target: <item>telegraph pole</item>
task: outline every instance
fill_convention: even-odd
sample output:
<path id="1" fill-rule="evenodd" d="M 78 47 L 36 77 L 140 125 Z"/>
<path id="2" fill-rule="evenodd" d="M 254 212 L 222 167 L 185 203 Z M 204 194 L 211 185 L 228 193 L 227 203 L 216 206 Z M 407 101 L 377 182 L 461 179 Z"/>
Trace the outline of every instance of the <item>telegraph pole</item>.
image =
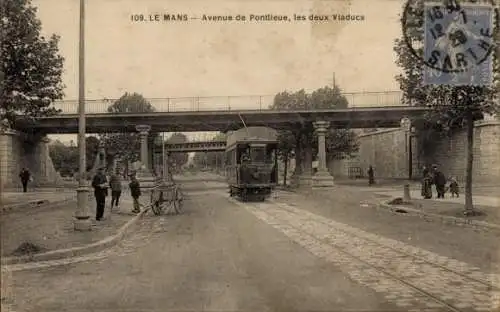
<path id="1" fill-rule="evenodd" d="M 91 231 L 91 223 L 87 204 L 89 191 L 86 176 L 86 147 L 85 136 L 86 132 L 85 101 L 85 61 L 84 63 L 85 43 L 84 31 L 85 25 L 85 0 L 80 0 L 79 33 L 79 93 L 78 100 L 79 128 L 78 136 L 79 158 L 79 183 L 77 191 L 77 210 L 75 216 L 74 229 L 78 231 Z"/>

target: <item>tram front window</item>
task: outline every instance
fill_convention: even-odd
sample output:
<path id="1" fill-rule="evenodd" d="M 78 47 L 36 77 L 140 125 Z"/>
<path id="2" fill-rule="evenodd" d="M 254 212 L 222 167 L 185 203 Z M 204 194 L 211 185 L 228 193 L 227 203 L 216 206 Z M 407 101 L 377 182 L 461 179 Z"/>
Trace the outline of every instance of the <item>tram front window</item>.
<path id="1" fill-rule="evenodd" d="M 251 151 L 251 158 L 252 162 L 260 163 L 264 163 L 266 160 L 266 151 L 265 147 L 253 147 Z"/>

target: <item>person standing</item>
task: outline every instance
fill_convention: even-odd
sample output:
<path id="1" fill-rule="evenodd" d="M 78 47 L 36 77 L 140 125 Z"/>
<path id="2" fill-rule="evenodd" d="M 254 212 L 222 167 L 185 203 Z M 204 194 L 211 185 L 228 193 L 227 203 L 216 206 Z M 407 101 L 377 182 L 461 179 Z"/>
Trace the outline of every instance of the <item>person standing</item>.
<path id="1" fill-rule="evenodd" d="M 433 165 L 433 170 L 434 182 L 435 186 L 436 184 L 437 198 L 444 198 L 446 182 L 446 178 L 444 174 L 438 169 L 437 165 Z"/>
<path id="2" fill-rule="evenodd" d="M 132 213 L 139 213 L 140 211 L 139 197 L 141 196 L 140 184 L 136 177 L 135 173 L 132 173 L 130 177 L 131 181 L 129 184 L 131 195 L 133 199 L 133 208 Z"/>
<path id="3" fill-rule="evenodd" d="M 432 184 L 433 180 L 429 170 L 426 165 L 425 167 L 424 165 L 422 172 L 422 178 L 421 195 L 423 198 L 428 199 L 432 198 Z"/>
<path id="4" fill-rule="evenodd" d="M 374 176 L 374 170 L 372 166 L 373 165 L 370 165 L 368 171 L 369 184 L 370 186 L 374 184 L 375 183 Z"/>
<path id="5" fill-rule="evenodd" d="M 116 207 L 119 212 L 119 200 L 121 195 L 122 189 L 122 184 L 120 171 L 117 169 L 115 173 L 111 175 L 110 179 L 111 197 L 112 197 L 111 202 L 111 211 L 113 211 L 113 207 Z"/>
<path id="6" fill-rule="evenodd" d="M 101 221 L 102 217 L 103 219 L 105 205 L 105 201 L 108 191 L 107 179 L 104 173 L 104 168 L 99 168 L 97 173 L 94 177 L 92 182 L 92 186 L 94 189 L 94 194 L 96 201 L 96 221 Z"/>
<path id="7" fill-rule="evenodd" d="M 31 179 L 31 175 L 29 171 L 25 168 L 22 168 L 22 169 L 19 175 L 22 185 L 24 194 L 26 191 L 27 193 L 27 187 L 28 183 Z"/>

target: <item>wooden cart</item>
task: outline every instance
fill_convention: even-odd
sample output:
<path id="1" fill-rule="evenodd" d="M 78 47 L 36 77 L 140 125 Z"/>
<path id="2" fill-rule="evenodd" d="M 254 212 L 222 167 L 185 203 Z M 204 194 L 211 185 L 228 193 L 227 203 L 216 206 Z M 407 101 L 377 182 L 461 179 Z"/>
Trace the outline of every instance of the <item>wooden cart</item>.
<path id="1" fill-rule="evenodd" d="M 173 180 L 171 176 L 166 180 L 162 180 L 158 181 L 151 191 L 151 197 L 150 201 L 152 210 L 155 215 L 167 214 L 179 214 L 182 212 L 183 202 L 183 195 L 179 187 Z"/>

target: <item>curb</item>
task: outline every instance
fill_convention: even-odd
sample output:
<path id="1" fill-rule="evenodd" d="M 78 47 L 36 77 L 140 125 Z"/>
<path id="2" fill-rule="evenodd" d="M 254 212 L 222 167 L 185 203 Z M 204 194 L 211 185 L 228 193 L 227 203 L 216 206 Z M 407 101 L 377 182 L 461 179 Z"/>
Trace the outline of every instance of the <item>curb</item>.
<path id="1" fill-rule="evenodd" d="M 74 257 L 97 252 L 114 246 L 125 237 L 128 231 L 150 208 L 148 207 L 135 216 L 119 229 L 117 233 L 111 236 L 109 236 L 97 242 L 88 245 L 65 249 L 55 250 L 47 252 L 17 257 L 6 257 L 1 260 L 1 265 L 8 265 L 44 261 L 57 260 Z"/>
<path id="2" fill-rule="evenodd" d="M 432 220 L 439 221 L 444 224 L 449 224 L 467 227 L 488 229 L 489 230 L 500 230 L 500 225 L 477 220 L 456 217 L 450 216 L 445 216 L 437 214 L 429 213 L 413 208 L 397 205 L 391 205 L 387 203 L 391 200 L 386 200 L 379 203 L 378 207 L 391 211 L 393 213 L 399 213 L 395 211 L 399 209 L 404 210 L 408 212 L 412 215 L 416 215 L 427 220 Z"/>
<path id="3" fill-rule="evenodd" d="M 71 198 L 55 201 L 51 201 L 46 199 L 42 200 L 34 200 L 27 202 L 19 204 L 4 205 L 0 208 L 2 208 L 2 213 L 6 213 L 24 210 L 25 209 L 38 209 L 45 208 L 51 205 L 57 205 L 72 201 L 73 200 L 75 200 Z"/>

